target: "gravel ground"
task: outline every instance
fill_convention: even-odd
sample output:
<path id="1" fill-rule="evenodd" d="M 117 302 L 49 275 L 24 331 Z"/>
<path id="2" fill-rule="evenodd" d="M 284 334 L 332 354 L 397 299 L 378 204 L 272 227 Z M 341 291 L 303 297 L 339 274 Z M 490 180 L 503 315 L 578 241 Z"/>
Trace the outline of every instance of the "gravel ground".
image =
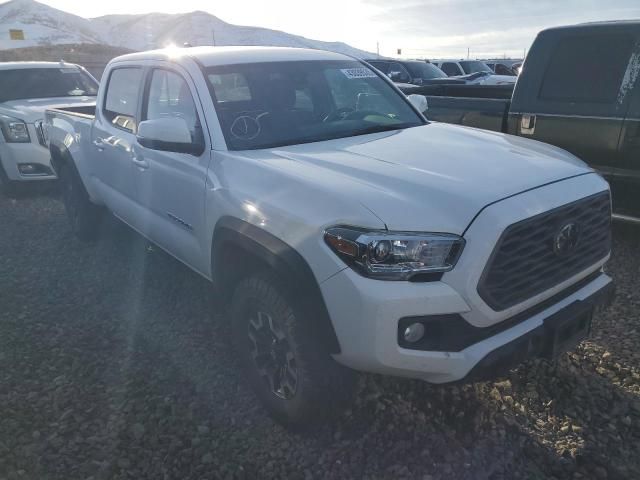
<path id="1" fill-rule="evenodd" d="M 640 229 L 616 227 L 614 253 L 608 269 L 617 281 L 618 297 L 614 306 L 595 319 L 593 337 L 554 365 L 540 361 L 523 366 L 501 381 L 454 387 L 437 387 L 413 381 L 362 375 L 355 404 L 335 424 L 308 435 L 293 435 L 272 422 L 257 403 L 240 374 L 228 345 L 224 316 L 215 314 L 209 302 L 209 287 L 205 281 L 116 222 L 108 222 L 103 239 L 96 246 L 84 246 L 70 235 L 61 204 L 52 194 L 34 193 L 15 200 L 0 199 L 0 479 L 239 479 L 270 478 L 455 479 L 640 478 L 640 288 Z"/>

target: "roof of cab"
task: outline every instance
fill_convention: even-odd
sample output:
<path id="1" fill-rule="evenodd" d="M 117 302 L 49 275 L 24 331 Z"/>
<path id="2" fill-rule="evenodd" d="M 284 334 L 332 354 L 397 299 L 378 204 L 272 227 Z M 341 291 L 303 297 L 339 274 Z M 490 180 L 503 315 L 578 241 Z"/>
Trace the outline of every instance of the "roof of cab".
<path id="1" fill-rule="evenodd" d="M 0 62 L 0 70 L 30 69 L 37 68 L 66 68 L 77 67 L 77 65 L 71 63 L 61 62 L 46 62 L 26 61 L 21 62 Z"/>
<path id="2" fill-rule="evenodd" d="M 163 49 L 128 54 L 114 58 L 112 62 L 155 60 L 164 60 L 177 61 L 181 58 L 192 58 L 206 67 L 211 66 L 265 62 L 315 60 L 349 60 L 353 58 L 346 55 L 322 50 L 285 47 L 239 46 L 223 46 L 219 47 L 209 46 L 201 47 L 170 47 Z"/>
<path id="3" fill-rule="evenodd" d="M 640 27 L 640 19 L 633 19 L 629 20 L 611 20 L 588 22 L 570 25 L 566 25 L 551 27 L 544 29 L 539 33 L 552 32 L 566 30 L 578 30 L 583 29 L 604 28 L 602 29 L 610 28 L 625 27 L 634 29 L 635 28 Z"/>

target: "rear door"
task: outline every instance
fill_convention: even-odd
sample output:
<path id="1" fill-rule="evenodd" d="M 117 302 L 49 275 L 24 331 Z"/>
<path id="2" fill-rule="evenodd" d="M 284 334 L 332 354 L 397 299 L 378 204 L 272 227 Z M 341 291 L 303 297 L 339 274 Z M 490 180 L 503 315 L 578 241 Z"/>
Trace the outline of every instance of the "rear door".
<path id="1" fill-rule="evenodd" d="M 117 67 L 108 73 L 106 94 L 96 109 L 96 119 L 92 130 L 93 168 L 95 174 L 96 184 L 101 191 L 101 197 L 112 211 L 123 220 L 136 228 L 136 187 L 133 175 L 132 150 L 137 129 L 139 100 L 143 71 L 141 67 Z"/>
<path id="2" fill-rule="evenodd" d="M 612 180 L 614 170 L 621 160 L 618 148 L 621 132 L 630 97 L 621 87 L 630 70 L 630 59 L 636 44 L 636 35 L 632 29 L 597 26 L 547 30 L 539 35 L 527 58 L 526 67 L 518 80 L 511 108 L 510 132 L 561 147 L 571 152 L 602 173 L 607 179 Z"/>
<path id="3" fill-rule="evenodd" d="M 144 234 L 178 258 L 199 271 L 205 272 L 207 267 L 198 263 L 209 256 L 202 253 L 209 245 L 201 245 L 198 241 L 206 236 L 202 234 L 205 228 L 205 194 L 206 176 L 210 158 L 210 146 L 203 124 L 204 115 L 191 77 L 180 67 L 173 65 L 151 67 L 146 75 L 140 121 L 174 117 L 183 118 L 191 132 L 192 140 L 205 144 L 202 151 L 195 154 L 156 150 L 144 147 L 136 142 L 133 149 L 135 160 L 134 176 L 137 188 L 137 202 L 144 211 L 144 223 L 141 228 Z"/>

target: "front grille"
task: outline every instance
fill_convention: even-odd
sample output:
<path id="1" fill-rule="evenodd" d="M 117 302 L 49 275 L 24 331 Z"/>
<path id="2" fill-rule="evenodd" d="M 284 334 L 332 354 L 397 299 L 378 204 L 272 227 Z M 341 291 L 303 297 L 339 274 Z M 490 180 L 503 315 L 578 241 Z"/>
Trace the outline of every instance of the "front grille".
<path id="1" fill-rule="evenodd" d="M 527 300 L 567 280 L 607 256 L 611 247 L 611 229 L 610 194 L 605 192 L 572 203 L 527 219 L 509 226 L 503 233 L 491 256 L 478 285 L 478 292 L 482 299 L 495 311 L 501 311 Z M 554 242 L 561 229 L 571 223 L 577 225 L 579 233 L 578 240 L 573 249 L 560 255 L 554 248 Z"/>

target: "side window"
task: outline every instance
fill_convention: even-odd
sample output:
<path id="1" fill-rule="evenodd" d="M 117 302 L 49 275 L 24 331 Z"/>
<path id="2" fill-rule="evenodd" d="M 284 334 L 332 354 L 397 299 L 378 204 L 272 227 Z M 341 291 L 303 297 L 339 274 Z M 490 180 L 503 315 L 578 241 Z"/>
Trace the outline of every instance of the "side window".
<path id="1" fill-rule="evenodd" d="M 512 76 L 513 72 L 506 66 L 502 64 L 496 64 L 494 70 L 496 74 L 503 75 L 508 75 Z"/>
<path id="2" fill-rule="evenodd" d="M 140 82 L 142 74 L 142 69 L 138 68 L 119 68 L 112 71 L 109 78 L 104 107 L 103 110 L 104 115 L 113 125 L 130 132 L 135 133 L 137 127 L 136 118 L 136 112 L 138 103 L 139 95 Z"/>
<path id="3" fill-rule="evenodd" d="M 185 80 L 178 74 L 172 71 L 160 69 L 155 69 L 152 74 L 147 102 L 144 111 L 145 111 L 144 120 L 148 120 L 171 117 L 176 117 L 184 119 L 191 133 L 193 141 L 200 140 L 202 133 L 194 101 L 189 87 Z"/>
<path id="4" fill-rule="evenodd" d="M 547 67 L 539 94 L 539 99 L 561 102 L 588 103 L 613 103 L 618 97 L 623 79 L 626 73 L 634 43 L 632 36 L 624 34 L 603 34 L 568 37 L 560 41 Z"/>
<path id="5" fill-rule="evenodd" d="M 441 67 L 441 68 L 447 75 L 452 76 L 457 75 L 461 75 L 460 69 L 459 68 L 457 64 L 452 62 L 444 62 Z"/>

